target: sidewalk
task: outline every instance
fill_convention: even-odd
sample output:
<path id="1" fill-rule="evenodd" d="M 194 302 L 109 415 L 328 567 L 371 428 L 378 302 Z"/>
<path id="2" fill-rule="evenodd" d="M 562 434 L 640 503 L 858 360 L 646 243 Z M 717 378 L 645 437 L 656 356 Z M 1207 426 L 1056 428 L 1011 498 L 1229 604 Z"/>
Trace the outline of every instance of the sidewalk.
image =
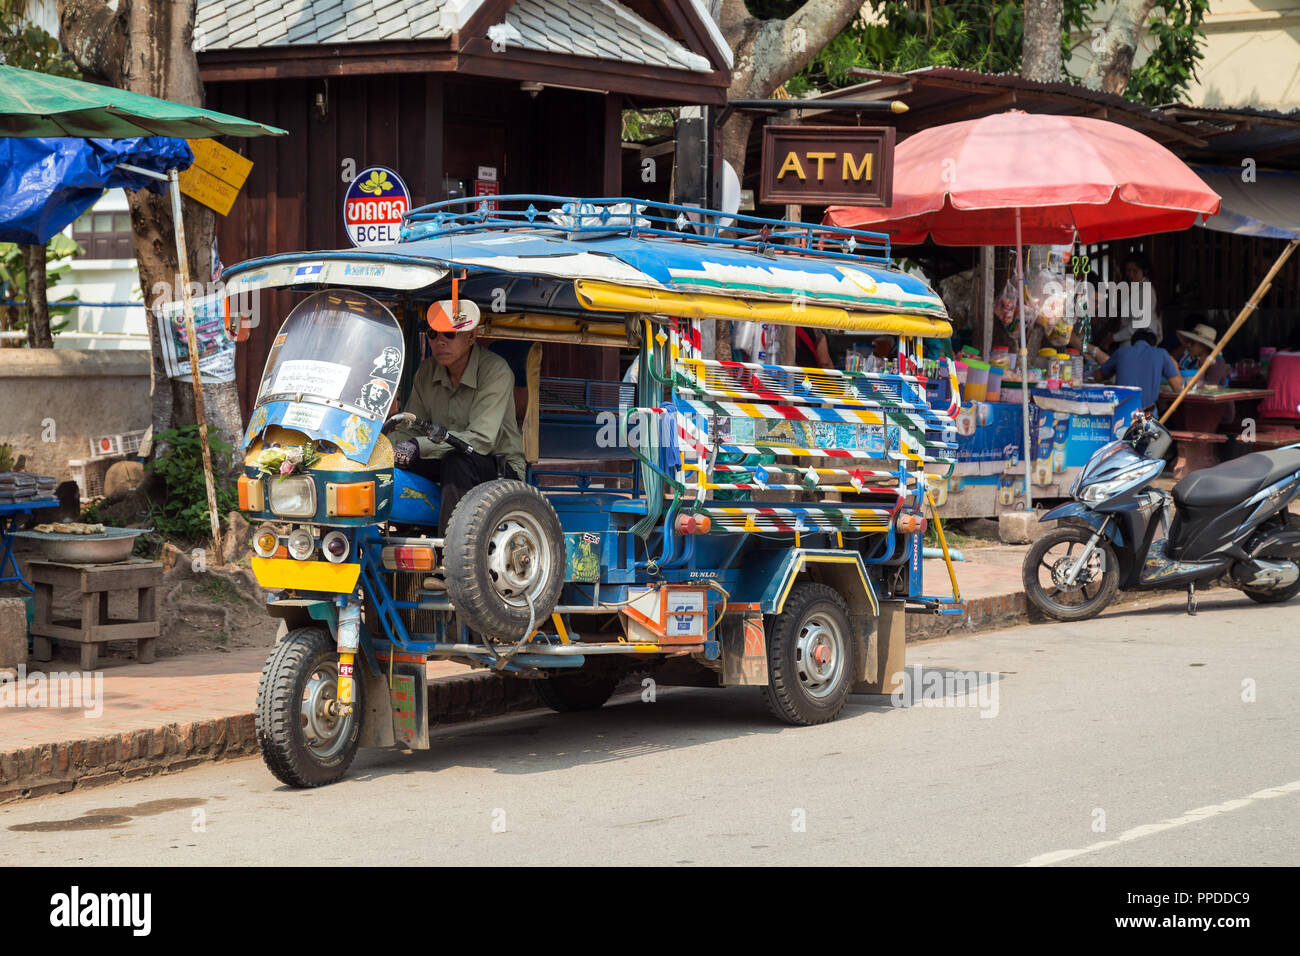
<path id="1" fill-rule="evenodd" d="M 102 669 L 102 711 L 94 717 L 81 707 L 0 707 L 0 803 L 182 770 L 206 761 L 257 754 L 252 712 L 260 674 L 268 649 L 244 648 L 225 653 L 191 654 L 147 664 L 126 663 Z M 1029 621 L 1020 581 L 1020 564 L 1027 546 L 993 546 L 966 549 L 967 561 L 955 564 L 967 615 L 961 616 L 910 616 L 908 641 L 981 631 Z M 473 720 L 541 706 L 530 685 L 522 681 L 502 681 L 487 673 L 448 661 L 428 664 L 431 725 Z M 926 591 L 934 595 L 951 593 L 944 562 L 932 559 L 925 562 Z M 76 672 L 76 661 L 67 658 L 47 665 L 51 671 Z"/>

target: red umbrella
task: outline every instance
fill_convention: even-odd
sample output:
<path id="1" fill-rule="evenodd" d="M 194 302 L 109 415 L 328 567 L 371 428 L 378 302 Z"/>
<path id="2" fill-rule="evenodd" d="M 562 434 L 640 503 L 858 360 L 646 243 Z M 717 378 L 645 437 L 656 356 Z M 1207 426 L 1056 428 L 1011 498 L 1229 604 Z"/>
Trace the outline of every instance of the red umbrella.
<path id="1" fill-rule="evenodd" d="M 1084 117 L 1031 114 L 1013 111 L 919 131 L 897 147 L 894 166 L 893 205 L 885 209 L 834 205 L 827 210 L 827 221 L 837 226 L 886 229 L 898 243 L 920 243 L 928 235 L 941 245 L 1010 245 L 1021 241 L 1046 244 L 1070 242 L 1077 230 L 1079 240 L 1088 243 L 1188 228 L 1219 209 L 1220 197 L 1172 153 L 1145 135 L 1115 123 Z M 1023 236 L 1017 236 L 1017 210 Z"/>
<path id="2" fill-rule="evenodd" d="M 837 226 L 888 230 L 897 243 L 919 243 L 928 235 L 943 245 L 1017 245 L 1018 255 L 1021 243 L 1062 244 L 1077 238 L 1086 243 L 1184 229 L 1219 211 L 1220 197 L 1173 154 L 1150 138 L 1118 124 L 1092 118 L 1008 112 L 920 131 L 898 146 L 894 159 L 893 205 L 887 208 L 836 206 L 828 208 L 825 221 Z M 1028 393 L 1026 379 L 1022 392 L 1026 508 L 1032 510 Z M 1027 368 L 1023 294 L 1019 295 L 1020 315 L 1019 368 Z"/>

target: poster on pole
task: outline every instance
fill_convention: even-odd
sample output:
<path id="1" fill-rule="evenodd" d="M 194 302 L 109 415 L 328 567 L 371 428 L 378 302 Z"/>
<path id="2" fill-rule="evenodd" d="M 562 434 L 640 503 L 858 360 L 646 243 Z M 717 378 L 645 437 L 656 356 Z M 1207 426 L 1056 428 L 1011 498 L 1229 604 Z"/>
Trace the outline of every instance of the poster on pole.
<path id="1" fill-rule="evenodd" d="M 199 359 L 199 369 L 202 381 L 207 384 L 231 382 L 235 380 L 235 343 L 226 332 L 224 325 L 224 296 L 209 296 L 192 300 Z M 157 308 L 154 313 L 160 336 L 163 361 L 169 377 L 190 380 L 191 367 L 182 302 L 171 302 Z"/>

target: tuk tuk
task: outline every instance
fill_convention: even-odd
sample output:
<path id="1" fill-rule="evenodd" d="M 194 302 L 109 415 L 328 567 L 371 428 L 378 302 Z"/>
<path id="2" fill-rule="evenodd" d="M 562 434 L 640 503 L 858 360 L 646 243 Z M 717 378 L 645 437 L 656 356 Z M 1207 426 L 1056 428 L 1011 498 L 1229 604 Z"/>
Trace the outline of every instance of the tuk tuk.
<path id="1" fill-rule="evenodd" d="M 949 360 L 940 375 L 922 375 L 922 340 L 952 334 L 942 302 L 923 282 L 892 267 L 886 236 L 625 198 L 589 199 L 529 195 L 451 200 L 411 210 L 396 246 L 269 256 L 227 270 L 227 303 L 275 286 L 305 292 L 274 339 L 244 440 L 239 507 L 254 526 L 252 568 L 282 629 L 260 681 L 255 726 L 271 773 L 292 787 L 319 786 L 341 778 L 359 747 L 429 747 L 426 662 L 444 658 L 534 683 L 542 701 L 559 712 L 598 708 L 632 674 L 643 673 L 664 684 L 759 686 L 773 715 L 792 725 L 812 725 L 835 719 L 853 689 L 883 685 L 884 644 L 902 645 L 904 610 L 961 614 L 954 576 L 952 596 L 926 596 L 921 576 L 927 481 L 949 476 L 955 461 L 956 378 Z M 441 424 L 388 415 L 413 373 L 423 327 L 435 311 L 476 325 L 480 344 L 517 343 L 525 476 L 478 483 L 460 499 L 439 537 L 439 485 L 395 464 L 391 428 L 417 428 L 435 441 L 456 442 Z M 888 374 L 711 358 L 702 347 L 702 321 L 714 319 L 895 336 L 897 359 Z M 248 334 L 237 308 L 228 312 L 231 335 Z"/>

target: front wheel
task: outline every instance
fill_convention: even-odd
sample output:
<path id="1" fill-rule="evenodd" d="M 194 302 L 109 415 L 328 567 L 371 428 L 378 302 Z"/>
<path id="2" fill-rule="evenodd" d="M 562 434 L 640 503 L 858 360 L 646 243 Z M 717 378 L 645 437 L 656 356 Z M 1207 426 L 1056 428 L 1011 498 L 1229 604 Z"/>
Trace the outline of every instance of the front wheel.
<path id="1" fill-rule="evenodd" d="M 1094 532 L 1090 528 L 1068 525 L 1050 531 L 1035 542 L 1026 555 L 1022 570 L 1022 580 L 1029 601 L 1047 616 L 1062 621 L 1082 621 L 1096 616 L 1112 601 L 1118 588 L 1118 569 L 1113 550 L 1104 538 L 1100 539 L 1072 584 L 1067 581 L 1068 571 L 1082 554 Z"/>
<path id="2" fill-rule="evenodd" d="M 337 695 L 338 656 L 334 642 L 324 628 L 310 627 L 291 630 L 272 651 L 265 665 L 259 685 L 255 721 L 256 734 L 265 763 L 275 777 L 289 786 L 301 788 L 317 787 L 337 781 L 345 774 L 358 749 L 363 680 L 356 678 L 352 713 L 341 716 L 332 715 L 331 706 Z"/>

